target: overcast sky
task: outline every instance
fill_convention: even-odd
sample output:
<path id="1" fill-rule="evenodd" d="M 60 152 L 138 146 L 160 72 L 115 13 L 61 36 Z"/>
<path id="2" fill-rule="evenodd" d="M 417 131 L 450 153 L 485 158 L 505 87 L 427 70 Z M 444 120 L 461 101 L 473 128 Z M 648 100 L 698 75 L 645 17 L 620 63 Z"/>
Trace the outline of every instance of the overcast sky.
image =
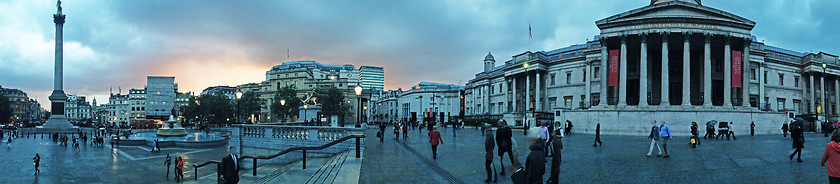
<path id="1" fill-rule="evenodd" d="M 136 1 L 66 0 L 61 3 L 67 18 L 64 27 L 64 61 L 65 93 L 95 97 L 101 103 L 106 103 L 109 90 L 126 92 L 131 88 L 143 88 L 148 75 L 174 76 L 180 90 L 198 92 L 209 86 L 242 84 L 263 81 L 267 70 L 286 61 L 312 60 L 325 64 L 371 65 L 385 67 L 385 89 L 407 88 L 421 81 L 441 82 L 463 85 L 482 69 L 484 55 L 491 51 L 499 64 L 529 49 L 528 24 L 533 28 L 530 50 L 551 50 L 585 42 L 599 33 L 594 21 L 616 14 L 648 5 L 649 0 L 508 1 L 464 0 L 418 1 L 331 1 L 313 0 L 291 1 L 200 1 L 190 0 L 168 1 L 150 0 Z M 49 107 L 48 98 L 53 86 L 54 42 L 55 31 L 52 16 L 56 11 L 55 0 L 13 0 L 0 3 L 0 86 L 23 90 L 40 101 L 45 108 Z M 832 0 L 753 0 L 723 1 L 704 1 L 704 5 L 730 12 L 757 22 L 752 33 L 767 44 L 802 52 L 826 52 L 839 55 L 840 1 Z"/>

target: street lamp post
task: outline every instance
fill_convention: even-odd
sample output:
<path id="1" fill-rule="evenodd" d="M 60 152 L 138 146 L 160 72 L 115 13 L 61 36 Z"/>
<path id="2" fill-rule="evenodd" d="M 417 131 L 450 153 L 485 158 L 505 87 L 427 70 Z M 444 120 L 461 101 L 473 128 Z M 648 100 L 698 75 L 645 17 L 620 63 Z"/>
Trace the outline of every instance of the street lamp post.
<path id="1" fill-rule="evenodd" d="M 236 98 L 236 107 L 235 105 L 236 110 L 235 121 L 239 122 L 240 120 L 239 116 L 241 116 L 240 108 L 240 102 L 239 100 L 241 99 L 242 93 L 241 91 L 237 91 L 235 94 Z"/>
<path id="2" fill-rule="evenodd" d="M 361 102 L 361 98 L 360 96 L 363 90 L 363 89 L 360 84 L 356 84 L 358 85 L 354 88 L 355 93 L 357 97 L 358 108 L 357 109 L 357 120 L 356 124 L 360 124 L 361 120 L 362 109 Z"/>
<path id="3" fill-rule="evenodd" d="M 282 99 L 280 100 L 281 106 L 285 106 L 286 100 L 284 99 Z M 286 120 L 287 118 L 285 116 L 289 116 L 285 114 L 287 113 L 282 113 L 284 114 L 283 116 L 285 117 L 281 117 L 284 118 L 280 121 Z"/>

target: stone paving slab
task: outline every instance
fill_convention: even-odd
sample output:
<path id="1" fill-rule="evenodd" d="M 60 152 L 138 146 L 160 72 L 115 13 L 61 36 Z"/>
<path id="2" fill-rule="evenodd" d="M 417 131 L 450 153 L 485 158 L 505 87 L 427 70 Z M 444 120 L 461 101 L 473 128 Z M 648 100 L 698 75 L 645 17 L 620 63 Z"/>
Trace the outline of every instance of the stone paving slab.
<path id="1" fill-rule="evenodd" d="M 645 158 L 650 142 L 645 136 L 614 136 L 602 135 L 603 147 L 592 147 L 594 135 L 584 134 L 573 134 L 564 138 L 563 160 L 560 177 L 562 183 L 757 183 L 827 183 L 826 167 L 819 167 L 819 162 L 829 138 L 815 133 L 805 133 L 806 143 L 802 155 L 803 163 L 791 162 L 787 156 L 792 152 L 790 139 L 784 139 L 779 135 L 741 136 L 736 140 L 701 139 L 701 144 L 696 148 L 690 148 L 687 136 L 675 135 L 668 145 L 671 158 L 653 157 Z M 420 133 L 415 129 L 411 131 L 412 137 L 407 140 L 400 140 L 398 145 L 392 133 L 387 135 L 384 143 L 380 143 L 378 138 L 373 137 L 366 139 L 366 151 L 372 153 L 364 155 L 360 183 L 386 183 L 391 182 L 434 183 L 435 172 L 426 171 L 420 162 L 409 162 L 413 157 L 398 146 L 408 146 L 451 174 L 468 183 L 481 183 L 485 180 L 483 138 L 478 130 L 467 128 L 458 131 L 457 137 L 452 137 L 452 129 L 440 129 L 444 142 L 438 148 L 438 159 L 432 160 L 427 130 Z M 514 130 L 514 138 L 518 142 L 519 158 L 522 163 L 529 152 L 522 130 Z M 499 177 L 498 183 L 511 183 L 508 175 Z M 550 164 L 549 158 L 546 168 L 545 181 L 549 178 Z M 376 129 L 368 129 L 368 135 L 375 135 Z M 494 162 L 499 168 L 499 157 L 494 157 Z M 505 166 L 510 166 L 510 161 L 505 157 Z M 390 128 L 385 132 L 393 132 Z"/>

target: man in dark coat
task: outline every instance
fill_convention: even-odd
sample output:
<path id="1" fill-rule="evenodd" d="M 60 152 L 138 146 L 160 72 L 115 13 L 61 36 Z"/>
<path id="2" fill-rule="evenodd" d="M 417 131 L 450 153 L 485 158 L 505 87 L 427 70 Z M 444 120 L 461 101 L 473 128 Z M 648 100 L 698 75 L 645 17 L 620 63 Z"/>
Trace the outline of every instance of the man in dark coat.
<path id="1" fill-rule="evenodd" d="M 593 143 L 593 147 L 597 147 L 598 145 L 602 145 L 602 143 L 600 137 L 600 123 L 597 123 L 595 133 L 595 142 Z"/>
<path id="2" fill-rule="evenodd" d="M 559 183 L 559 177 L 560 169 L 559 167 L 561 163 L 561 150 L 563 149 L 563 145 L 561 140 L 563 136 L 563 132 L 561 129 L 557 129 L 554 134 L 553 139 L 551 143 L 552 144 L 554 155 L 553 153 L 552 159 L 550 175 L 548 182 L 552 184 Z"/>
<path id="3" fill-rule="evenodd" d="M 506 152 L 510 158 L 512 165 L 514 164 L 514 157 L 512 153 L 512 141 L 511 143 L 512 132 L 511 128 L 508 126 L 505 120 L 501 119 L 498 126 L 500 126 L 496 133 L 496 143 L 499 148 L 498 150 L 498 154 L 500 158 L 501 167 L 504 168 L 504 155 Z M 503 169 L 500 175 L 504 176 L 505 174 L 504 169 Z"/>
<path id="4" fill-rule="evenodd" d="M 796 154 L 797 156 L 797 162 L 803 162 L 801 159 L 801 151 L 804 147 L 804 136 L 802 128 L 803 123 L 805 122 L 801 118 L 797 118 L 794 123 L 790 123 L 791 137 L 793 139 L 792 144 L 792 148 L 796 149 L 795 150 L 790 156 L 790 158 L 791 162 L 793 158 Z"/>
<path id="5" fill-rule="evenodd" d="M 235 146 L 229 146 L 229 155 L 223 158 L 221 165 L 222 177 L 225 181 L 225 183 L 230 184 L 235 184 L 239 182 L 239 167 L 238 156 L 235 154 L 236 148 Z"/>
<path id="6" fill-rule="evenodd" d="M 529 145 L 530 152 L 526 160 L 524 172 L 524 177 L 517 176 L 518 172 L 511 176 L 515 183 L 520 183 L 539 184 L 543 183 L 543 176 L 545 173 L 545 159 L 543 151 L 544 147 L 544 142 L 540 140 L 540 135 L 541 130 L 538 128 L 533 128 L 528 130 L 527 130 L 529 135 L 527 138 Z"/>
<path id="7" fill-rule="evenodd" d="M 495 182 L 497 181 L 493 179 L 494 174 L 496 173 L 492 171 L 496 168 L 491 167 L 493 160 L 494 155 L 493 154 L 493 150 L 495 149 L 494 130 L 489 124 L 485 124 L 483 130 L 484 128 L 485 142 L 485 149 L 486 153 L 485 158 L 485 167 L 487 174 L 487 178 L 485 181 L 486 183 L 491 181 Z"/>

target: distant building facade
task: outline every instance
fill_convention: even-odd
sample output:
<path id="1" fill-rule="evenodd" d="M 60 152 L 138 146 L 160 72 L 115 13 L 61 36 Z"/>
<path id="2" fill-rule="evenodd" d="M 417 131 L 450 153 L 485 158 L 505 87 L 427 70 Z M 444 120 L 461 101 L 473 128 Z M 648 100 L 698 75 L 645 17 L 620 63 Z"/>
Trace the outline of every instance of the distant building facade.
<path id="1" fill-rule="evenodd" d="M 227 99 L 231 100 L 236 98 L 235 97 L 236 87 L 222 86 L 216 86 L 212 87 L 209 87 L 204 89 L 201 93 L 201 95 L 216 94 L 220 94 L 224 95 Z"/>
<path id="2" fill-rule="evenodd" d="M 146 119 L 146 109 L 147 97 L 146 99 L 147 94 L 145 89 L 130 89 L 128 94 L 129 100 L 129 115 L 131 119 Z"/>
<path id="3" fill-rule="evenodd" d="M 399 90 L 391 90 L 383 93 L 379 98 L 375 98 L 373 102 L 375 111 L 374 116 L 376 121 L 387 122 L 397 121 L 404 122 L 450 122 L 459 119 L 461 112 L 461 96 L 464 86 L 427 82 L 422 82 L 405 91 Z"/>
<path id="4" fill-rule="evenodd" d="M 175 100 L 178 87 L 174 81 L 174 77 L 149 76 L 147 77 L 146 92 L 146 119 L 152 119 L 167 120 L 172 113 L 175 106 Z"/>

